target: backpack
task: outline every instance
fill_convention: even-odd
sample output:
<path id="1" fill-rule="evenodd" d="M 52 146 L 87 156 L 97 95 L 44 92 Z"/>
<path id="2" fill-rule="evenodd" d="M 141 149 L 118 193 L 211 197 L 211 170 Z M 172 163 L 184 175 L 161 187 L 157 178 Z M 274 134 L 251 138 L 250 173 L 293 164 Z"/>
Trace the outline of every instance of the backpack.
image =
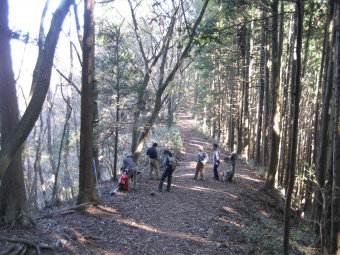
<path id="1" fill-rule="evenodd" d="M 177 159 L 173 158 L 169 158 L 168 164 L 168 168 L 169 167 L 171 171 L 175 171 L 177 167 L 178 163 Z"/>
<path id="2" fill-rule="evenodd" d="M 121 175 L 118 181 L 119 190 L 124 191 L 122 190 L 127 191 L 128 189 L 128 175 L 125 173 Z"/>
<path id="3" fill-rule="evenodd" d="M 202 155 L 200 157 L 200 161 L 204 164 L 206 164 L 208 160 L 208 156 L 206 152 L 202 152 Z"/>

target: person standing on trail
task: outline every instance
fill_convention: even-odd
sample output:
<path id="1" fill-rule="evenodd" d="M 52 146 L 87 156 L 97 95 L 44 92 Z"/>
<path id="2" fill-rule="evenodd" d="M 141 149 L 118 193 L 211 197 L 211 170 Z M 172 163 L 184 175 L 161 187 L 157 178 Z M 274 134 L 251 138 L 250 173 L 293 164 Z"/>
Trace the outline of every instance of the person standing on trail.
<path id="1" fill-rule="evenodd" d="M 172 180 L 173 168 L 172 170 L 171 160 L 172 154 L 169 150 L 165 150 L 161 153 L 165 155 L 164 160 L 163 158 L 164 172 L 160 180 L 159 186 L 158 189 L 159 192 L 162 192 L 163 183 L 166 177 L 167 179 L 167 187 L 166 191 L 170 191 L 171 184 Z"/>
<path id="2" fill-rule="evenodd" d="M 152 179 L 153 171 L 155 172 L 155 176 L 156 180 L 159 180 L 159 168 L 160 168 L 158 160 L 158 154 L 157 149 L 158 145 L 157 143 L 153 143 L 152 147 L 148 149 L 146 154 L 149 156 L 149 179 Z"/>
<path id="3" fill-rule="evenodd" d="M 201 146 L 199 148 L 198 158 L 196 167 L 195 176 L 193 179 L 197 180 L 198 174 L 199 172 L 200 174 L 200 179 L 203 180 L 205 168 L 206 168 L 206 164 L 208 160 L 208 156 L 206 152 L 205 153 L 204 148 L 205 147 Z"/>
<path id="4" fill-rule="evenodd" d="M 215 142 L 215 144 L 213 144 L 213 162 L 214 168 L 213 166 L 214 178 L 215 180 L 219 180 L 218 170 L 217 170 L 219 166 L 220 162 L 220 149 L 219 151 L 218 146 Z"/>

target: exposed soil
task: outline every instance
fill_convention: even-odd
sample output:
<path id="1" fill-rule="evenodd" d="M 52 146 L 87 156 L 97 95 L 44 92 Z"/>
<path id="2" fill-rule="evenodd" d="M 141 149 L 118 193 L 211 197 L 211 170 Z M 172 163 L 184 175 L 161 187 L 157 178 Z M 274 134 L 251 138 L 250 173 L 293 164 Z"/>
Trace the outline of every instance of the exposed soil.
<path id="1" fill-rule="evenodd" d="M 157 192 L 158 181 L 145 181 L 146 173 L 135 190 L 120 192 L 111 196 L 110 192 L 114 185 L 111 181 L 101 184 L 100 195 L 103 201 L 103 205 L 91 206 L 84 211 L 73 211 L 64 214 L 56 213 L 51 216 L 37 220 L 37 226 L 31 229 L 12 229 L 7 226 L 0 226 L 0 235 L 25 239 L 38 244 L 52 247 L 56 250 L 41 249 L 41 254 L 180 254 L 271 254 L 280 253 L 282 242 L 283 211 L 281 203 L 260 190 L 263 180 L 251 166 L 239 161 L 234 183 L 229 183 L 213 180 L 212 164 L 208 164 L 205 175 L 205 180 L 193 180 L 198 149 L 200 145 L 204 146 L 209 155 L 211 163 L 212 153 L 211 142 L 207 139 L 191 129 L 191 122 L 185 115 L 181 115 L 179 124 L 183 130 L 184 136 L 184 147 L 179 156 L 180 164 L 174 174 L 171 192 Z M 295 243 L 291 254 L 306 254 L 303 250 L 304 244 L 301 236 L 301 244 Z M 14 245 L 6 241 L 0 241 L 0 253 Z M 224 161 L 219 168 L 220 172 L 229 166 Z M 74 206 L 75 201 L 71 201 L 62 206 L 67 207 Z M 222 157 L 230 155 L 230 152 L 222 151 Z M 35 249 L 29 248 L 29 254 L 35 254 Z M 56 208 L 57 212 L 64 208 Z M 47 213 L 43 210 L 41 214 Z"/>

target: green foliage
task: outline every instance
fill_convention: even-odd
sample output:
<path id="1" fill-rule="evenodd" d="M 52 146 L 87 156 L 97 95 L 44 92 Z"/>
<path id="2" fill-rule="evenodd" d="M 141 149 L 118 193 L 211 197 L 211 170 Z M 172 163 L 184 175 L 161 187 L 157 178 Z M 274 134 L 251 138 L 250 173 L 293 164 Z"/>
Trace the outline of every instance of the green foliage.
<path id="1" fill-rule="evenodd" d="M 173 126 L 169 128 L 165 126 L 157 126 L 152 133 L 148 138 L 146 143 L 146 147 L 150 147 L 155 142 L 157 142 L 159 146 L 159 150 L 161 151 L 165 149 L 168 149 L 176 155 L 180 150 L 182 146 L 183 142 L 182 133 L 180 129 L 176 126 Z"/>
<path id="2" fill-rule="evenodd" d="M 148 165 L 148 157 L 146 154 L 147 149 L 151 147 L 153 143 L 157 143 L 159 147 L 158 148 L 160 158 L 162 158 L 161 152 L 165 149 L 166 149 L 170 150 L 173 154 L 174 158 L 175 157 L 179 154 L 179 152 L 183 145 L 183 135 L 181 131 L 177 126 L 173 126 L 169 128 L 165 126 L 158 125 L 151 131 L 146 142 L 142 153 L 139 162 L 139 164 L 145 167 L 149 166 Z"/>

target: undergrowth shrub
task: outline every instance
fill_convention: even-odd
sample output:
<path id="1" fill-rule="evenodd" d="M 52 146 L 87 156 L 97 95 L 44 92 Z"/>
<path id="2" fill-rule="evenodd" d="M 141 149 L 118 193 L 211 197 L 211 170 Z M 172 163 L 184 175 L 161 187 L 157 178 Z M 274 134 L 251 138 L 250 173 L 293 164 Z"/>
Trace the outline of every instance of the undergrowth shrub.
<path id="1" fill-rule="evenodd" d="M 163 150 L 167 149 L 171 151 L 174 157 L 177 157 L 181 148 L 183 144 L 182 132 L 177 126 L 173 126 L 169 128 L 165 126 L 159 126 L 150 133 L 144 147 L 139 161 L 139 164 L 145 171 L 148 167 L 148 157 L 146 154 L 147 149 L 151 147 L 153 143 L 157 143 L 158 145 L 159 158 L 161 159 L 163 158 L 161 154 Z"/>

